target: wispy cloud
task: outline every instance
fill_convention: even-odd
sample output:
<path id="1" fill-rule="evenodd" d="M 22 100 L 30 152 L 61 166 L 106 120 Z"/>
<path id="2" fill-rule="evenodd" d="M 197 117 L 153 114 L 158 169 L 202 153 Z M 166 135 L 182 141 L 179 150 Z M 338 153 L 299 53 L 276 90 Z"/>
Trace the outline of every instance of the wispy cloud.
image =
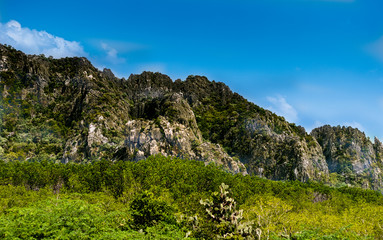
<path id="1" fill-rule="evenodd" d="M 310 132 L 314 129 L 322 126 L 324 125 L 326 124 L 324 124 L 320 121 L 316 120 L 315 122 L 314 120 L 314 123 L 310 125 L 305 127 L 307 132 L 310 133 L 312 133 Z"/>
<path id="2" fill-rule="evenodd" d="M 8 44 L 16 48 L 29 54 L 44 54 L 47 56 L 52 56 L 56 58 L 78 56 L 85 56 L 87 55 L 84 51 L 82 46 L 78 42 L 74 41 L 69 41 L 64 39 L 60 37 L 55 36 L 44 31 L 40 31 L 33 29 L 22 27 L 20 23 L 14 20 L 12 20 L 5 24 L 0 23 L 0 42 L 4 44 Z"/>
<path id="3" fill-rule="evenodd" d="M 352 121 L 354 122 L 346 122 L 342 125 L 347 126 L 348 126 L 359 129 L 360 131 L 365 132 L 365 129 L 362 124 L 358 123 L 360 122 Z"/>
<path id="4" fill-rule="evenodd" d="M 287 121 L 291 122 L 295 122 L 298 120 L 298 116 L 297 112 L 294 107 L 287 102 L 285 98 L 281 96 L 276 96 L 278 97 L 267 97 L 268 102 L 272 105 L 269 107 L 268 108 L 272 111 L 276 113 L 278 115 L 280 115 L 286 118 Z"/>
<path id="5" fill-rule="evenodd" d="M 166 65 L 162 63 L 147 63 L 142 65 L 141 64 L 138 68 L 139 73 L 140 72 L 145 71 L 157 72 L 164 73 L 166 72 Z"/>
<path id="6" fill-rule="evenodd" d="M 357 0 L 305 0 L 303 1 L 310 2 L 331 2 L 346 3 L 352 3 L 356 1 Z"/>
<path id="7" fill-rule="evenodd" d="M 372 43 L 367 46 L 367 51 L 371 54 L 377 58 L 381 61 L 383 62 L 383 37 L 382 37 L 376 41 Z"/>
<path id="8" fill-rule="evenodd" d="M 337 2 L 350 3 L 355 2 L 355 0 L 321 0 L 319 1 L 330 2 Z"/>
<path id="9" fill-rule="evenodd" d="M 102 49 L 106 52 L 107 58 L 107 60 L 114 64 L 118 64 L 125 63 L 126 60 L 123 58 L 118 56 L 118 51 L 114 48 L 109 45 L 109 44 L 102 42 L 101 45 Z"/>
<path id="10" fill-rule="evenodd" d="M 116 49 L 119 54 L 132 53 L 130 52 L 141 51 L 147 51 L 151 47 L 146 45 L 139 43 L 127 41 L 123 41 L 107 39 L 101 39 L 96 38 L 88 40 L 88 43 L 92 46 L 98 49 L 99 49 L 102 44 L 105 44 Z"/>

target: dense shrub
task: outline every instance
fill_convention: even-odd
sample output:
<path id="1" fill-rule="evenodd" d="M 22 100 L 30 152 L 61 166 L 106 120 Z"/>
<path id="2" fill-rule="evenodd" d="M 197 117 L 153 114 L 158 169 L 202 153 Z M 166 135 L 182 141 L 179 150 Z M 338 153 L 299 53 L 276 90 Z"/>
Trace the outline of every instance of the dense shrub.
<path id="1" fill-rule="evenodd" d="M 23 238 L 36 239 L 46 238 L 107 239 L 180 239 L 187 236 L 207 239 L 227 236 L 243 238 L 232 220 L 237 219 L 240 224 L 248 221 L 252 236 L 263 239 L 306 239 L 383 239 L 383 197 L 379 192 L 348 187 L 334 188 L 315 182 L 303 183 L 295 181 L 272 181 L 252 176 L 233 175 L 224 171 L 213 165 L 206 166 L 201 162 L 177 159 L 158 155 L 136 163 L 101 161 L 90 164 L 57 164 L 44 160 L 40 162 L 0 162 L 0 238 L 11 239 Z M 230 194 L 222 189 L 221 182 L 230 186 Z M 242 220 L 239 216 L 239 211 L 243 210 Z M 204 205 L 200 204 L 201 199 L 206 200 Z M 216 217 L 222 220 L 216 221 Z"/>
<path id="2" fill-rule="evenodd" d="M 132 219 L 133 219 L 133 224 L 134 228 L 139 229 L 145 229 L 152 226 L 158 224 L 156 223 L 162 222 L 171 224 L 175 224 L 174 211 L 171 206 L 162 200 L 156 199 L 152 193 L 147 191 L 144 191 L 136 196 L 132 202 L 130 206 Z"/>

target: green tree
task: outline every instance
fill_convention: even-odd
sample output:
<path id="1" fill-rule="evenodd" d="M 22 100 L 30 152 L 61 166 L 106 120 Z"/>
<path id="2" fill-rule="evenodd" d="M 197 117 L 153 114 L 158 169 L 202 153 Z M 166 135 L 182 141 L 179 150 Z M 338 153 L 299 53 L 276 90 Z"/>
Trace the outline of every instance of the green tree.
<path id="1" fill-rule="evenodd" d="M 251 233 L 252 229 L 249 223 L 241 223 L 243 218 L 242 216 L 243 210 L 236 210 L 236 203 L 234 199 L 229 196 L 229 186 L 223 183 L 220 186 L 220 192 L 212 192 L 212 199 L 201 200 L 200 203 L 205 207 L 207 215 L 207 223 L 208 227 L 212 234 L 215 234 L 210 238 L 221 239 L 242 239 L 246 238 L 248 239 L 252 238 Z"/>
<path id="2" fill-rule="evenodd" d="M 133 228 L 138 229 L 145 229 L 154 225 L 160 222 L 163 222 L 171 224 L 175 224 L 176 222 L 174 215 L 174 209 L 166 202 L 160 199 L 156 199 L 152 193 L 148 191 L 145 191 L 140 194 L 138 194 L 132 202 L 130 206 L 132 213 L 131 215 L 133 219 Z"/>

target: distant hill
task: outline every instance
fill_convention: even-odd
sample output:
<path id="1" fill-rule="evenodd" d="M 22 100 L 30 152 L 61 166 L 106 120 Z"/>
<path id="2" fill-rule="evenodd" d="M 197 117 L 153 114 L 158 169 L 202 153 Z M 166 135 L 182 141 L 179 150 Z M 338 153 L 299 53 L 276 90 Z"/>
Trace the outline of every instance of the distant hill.
<path id="1" fill-rule="evenodd" d="M 241 96 L 231 91 L 224 83 L 211 81 L 202 76 L 190 76 L 184 81 L 171 79 L 167 76 L 160 73 L 144 72 L 138 75 L 132 75 L 127 79 L 115 77 L 109 69 L 99 71 L 85 58 L 72 58 L 54 59 L 43 56 L 27 55 L 6 45 L 0 45 L 0 127 L 0 157 L 6 161 L 33 161 L 46 159 L 57 162 L 88 162 L 103 159 L 114 160 L 138 161 L 159 153 L 165 155 L 198 160 L 219 165 L 231 173 L 253 174 L 275 180 L 318 180 L 337 185 L 346 184 L 379 190 L 382 186 L 382 157 L 383 145 L 377 138 L 373 144 L 361 131 L 352 128 L 324 126 L 313 130 L 311 134 L 307 133 L 304 128 L 288 122 L 283 118 L 246 100 Z"/>

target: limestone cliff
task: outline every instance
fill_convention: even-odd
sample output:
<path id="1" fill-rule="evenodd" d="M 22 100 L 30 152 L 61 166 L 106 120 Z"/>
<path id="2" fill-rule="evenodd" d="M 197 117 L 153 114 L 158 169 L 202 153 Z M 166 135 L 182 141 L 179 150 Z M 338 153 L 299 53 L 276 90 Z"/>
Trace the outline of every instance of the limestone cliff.
<path id="1" fill-rule="evenodd" d="M 322 147 L 330 173 L 337 173 L 342 182 L 367 188 L 379 189 L 382 185 L 382 158 L 381 154 L 382 148 L 382 143 L 376 138 L 374 145 L 365 135 L 365 134 L 357 129 L 350 127 L 332 127 L 327 125 L 314 129 L 311 133 L 317 140 Z"/>
<path id="2" fill-rule="evenodd" d="M 65 162 L 86 162 L 104 158 L 115 160 L 140 160 L 152 154 L 161 154 L 193 159 L 217 164 L 234 173 L 248 173 L 242 163 L 228 155 L 220 145 L 211 143 L 203 139 L 197 125 L 194 113 L 181 93 L 170 91 L 174 81 L 162 74 L 146 73 L 131 76 L 128 80 L 116 78 L 110 70 L 105 69 L 101 72 L 95 68 L 84 58 L 73 58 L 57 59 L 26 55 L 7 46 L 0 45 L 0 62 L 1 114 L 2 125 L 1 134 L 1 158 L 7 161 L 14 160 L 30 160 L 48 159 Z"/>
<path id="3" fill-rule="evenodd" d="M 319 180 L 332 183 L 334 179 L 353 185 L 378 189 L 382 187 L 383 145 L 377 138 L 373 144 L 363 133 L 355 129 L 326 126 L 316 129 L 309 135 L 304 128 L 288 122 L 283 118 L 248 101 L 221 82 L 210 81 L 204 76 L 190 76 L 185 80 L 174 80 L 160 73 L 144 72 L 140 74 L 133 74 L 127 79 L 118 79 L 109 69 L 97 70 L 86 58 L 72 58 L 54 59 L 43 56 L 27 55 L 8 46 L 0 45 L 0 158 L 6 161 L 26 160 L 30 161 L 47 160 L 59 162 L 89 162 L 103 158 L 111 160 L 139 161 L 153 154 L 160 154 L 203 161 L 207 164 L 214 163 L 233 173 L 252 174 L 276 180 Z"/>

